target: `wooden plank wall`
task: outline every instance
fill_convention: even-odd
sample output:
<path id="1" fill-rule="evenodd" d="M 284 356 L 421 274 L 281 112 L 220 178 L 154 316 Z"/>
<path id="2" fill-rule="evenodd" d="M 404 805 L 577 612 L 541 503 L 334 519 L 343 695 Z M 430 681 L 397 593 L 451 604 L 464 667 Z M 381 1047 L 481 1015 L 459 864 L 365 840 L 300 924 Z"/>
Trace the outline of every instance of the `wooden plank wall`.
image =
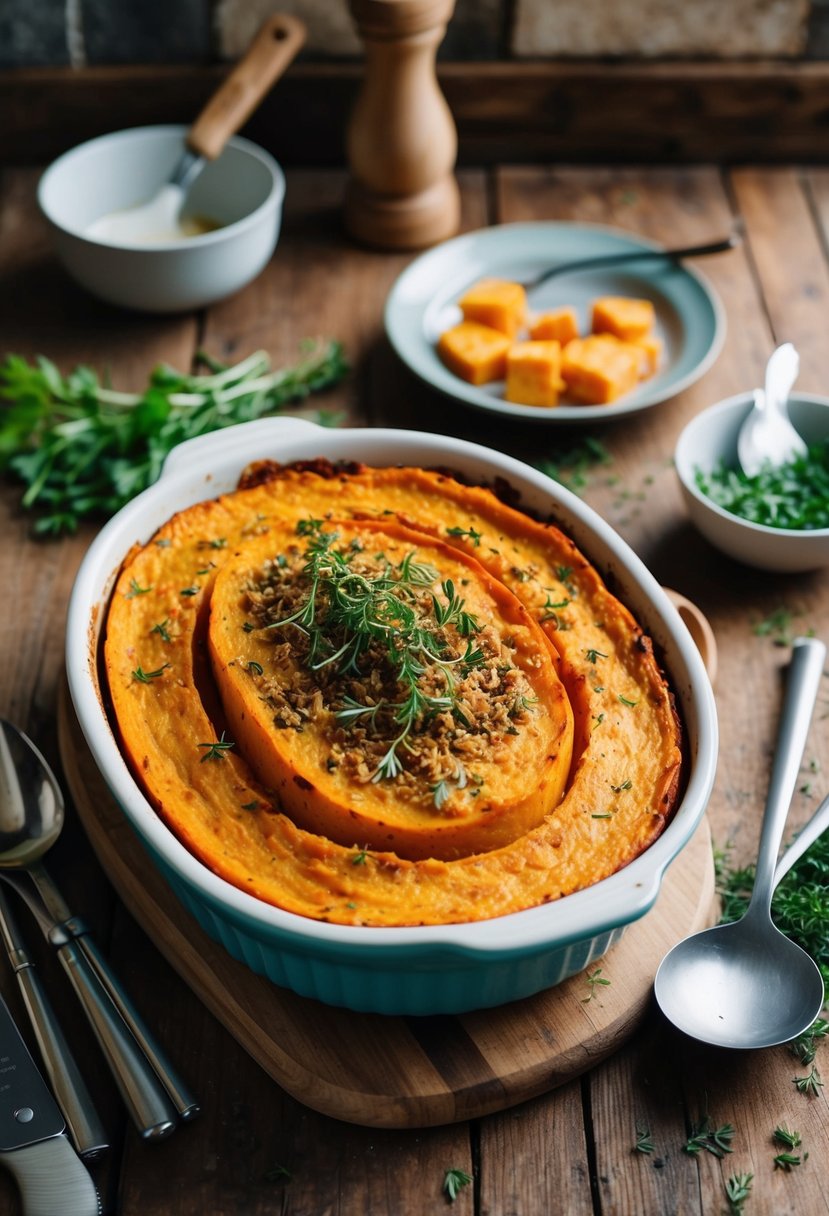
<path id="1" fill-rule="evenodd" d="M 461 165 L 584 162 L 826 162 L 829 156 L 829 62 L 664 62 L 644 64 L 545 61 L 532 63 L 452 63 L 439 66 L 439 79 L 458 126 Z M 0 163 L 42 164 L 76 144 L 104 132 L 152 123 L 190 122 L 228 68 L 133 65 L 120 67 L 21 69 L 0 74 Z M 300 63 L 294 65 L 254 116 L 244 132 L 289 165 L 334 166 L 344 163 L 344 128 L 362 79 L 360 63 Z"/>

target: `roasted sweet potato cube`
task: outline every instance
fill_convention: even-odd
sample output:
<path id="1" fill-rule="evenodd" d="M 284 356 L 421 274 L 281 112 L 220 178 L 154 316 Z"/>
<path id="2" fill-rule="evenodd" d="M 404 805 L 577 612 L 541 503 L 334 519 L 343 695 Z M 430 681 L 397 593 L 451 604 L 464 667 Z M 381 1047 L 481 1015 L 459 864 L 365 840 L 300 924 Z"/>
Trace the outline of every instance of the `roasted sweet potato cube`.
<path id="1" fill-rule="evenodd" d="M 456 375 L 470 383 L 479 386 L 495 380 L 503 379 L 506 371 L 506 358 L 511 342 L 506 335 L 494 329 L 472 321 L 464 321 L 442 333 L 437 344 L 438 354 L 447 367 Z"/>
<path id="2" fill-rule="evenodd" d="M 655 319 L 655 312 L 653 304 L 650 300 L 624 297 L 608 297 L 597 298 L 592 304 L 592 332 L 597 333 L 609 333 L 625 341 L 635 341 L 642 338 L 650 332 L 653 327 Z"/>
<path id="3" fill-rule="evenodd" d="M 575 401 L 585 404 L 603 404 L 612 402 L 635 387 L 639 380 L 643 360 L 641 351 L 631 344 L 622 342 L 608 333 L 572 340 L 563 351 L 561 372 L 569 394 Z"/>
<path id="4" fill-rule="evenodd" d="M 525 290 L 521 284 L 509 281 L 494 279 L 485 279 L 473 285 L 458 301 L 465 320 L 479 322 L 513 338 L 525 322 L 527 306 Z"/>
<path id="5" fill-rule="evenodd" d="M 640 379 L 646 379 L 655 374 L 659 366 L 662 352 L 662 341 L 656 334 L 650 333 L 632 343 L 641 353 L 642 357 L 640 369 Z"/>
<path id="6" fill-rule="evenodd" d="M 536 317 L 530 327 L 530 337 L 534 340 L 556 340 L 563 346 L 573 339 L 579 336 L 578 321 L 575 309 L 571 307 L 565 307 L 543 313 Z"/>
<path id="7" fill-rule="evenodd" d="M 506 386 L 505 397 L 510 402 L 536 406 L 551 407 L 557 405 L 563 382 L 561 378 L 561 346 L 557 340 L 531 340 L 513 344 L 507 354 Z"/>

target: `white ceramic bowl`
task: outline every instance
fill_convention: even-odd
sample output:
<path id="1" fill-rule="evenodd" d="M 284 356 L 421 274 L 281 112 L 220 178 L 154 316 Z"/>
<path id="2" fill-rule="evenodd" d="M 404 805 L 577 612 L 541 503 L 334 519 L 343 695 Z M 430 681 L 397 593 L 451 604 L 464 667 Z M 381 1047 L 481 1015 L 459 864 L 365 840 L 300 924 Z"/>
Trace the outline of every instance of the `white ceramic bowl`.
<path id="1" fill-rule="evenodd" d="M 752 408 L 754 393 L 744 393 L 725 400 L 701 412 L 681 432 L 675 450 L 675 466 L 688 512 L 693 523 L 712 544 L 728 555 L 748 565 L 769 571 L 783 573 L 805 572 L 829 565 L 829 529 L 800 530 L 778 529 L 746 521 L 719 507 L 698 488 L 695 477 L 697 468 L 708 474 L 722 462 L 727 467 L 738 468 L 737 439 L 740 426 Z M 789 401 L 790 418 L 799 433 L 809 443 L 829 439 L 829 398 L 794 392 Z"/>
<path id="2" fill-rule="evenodd" d="M 576 496 L 537 471 L 505 455 L 453 438 L 397 430 L 365 429 L 328 430 L 294 419 L 269 419 L 239 426 L 185 443 L 169 456 L 161 480 L 125 507 L 101 531 L 88 551 L 76 580 L 69 607 L 66 658 L 70 689 L 80 724 L 103 776 L 144 845 L 187 909 L 234 956 L 280 985 L 333 1004 L 371 1012 L 417 1014 L 453 1013 L 503 1003 L 549 987 L 586 967 L 654 904 L 664 872 L 693 835 L 710 796 L 717 760 L 717 723 L 713 693 L 701 659 L 679 615 L 652 575 L 613 530 Z M 506 478 L 528 506 L 555 518 L 612 583 L 614 590 L 647 628 L 669 672 L 687 732 L 688 778 L 680 805 L 666 830 L 646 852 L 610 878 L 554 903 L 478 923 L 404 928 L 365 928 L 321 923 L 272 907 L 220 879 L 185 849 L 144 798 L 117 746 L 98 691 L 95 635 L 118 568 L 133 544 L 147 540 L 172 513 L 234 488 L 245 464 L 264 457 L 287 461 L 320 457 L 379 465 L 408 464 L 449 467 L 478 482 Z"/>
<path id="3" fill-rule="evenodd" d="M 88 226 L 101 216 L 147 202 L 168 179 L 182 153 L 186 126 L 166 125 L 127 130 L 98 137 L 65 153 L 46 170 L 39 184 L 38 203 L 52 230 L 57 253 L 66 270 L 84 287 L 107 302 L 142 311 L 175 312 L 204 306 L 238 291 L 260 273 L 272 255 L 279 233 L 285 185 L 282 169 L 268 153 L 244 138 L 232 138 L 219 158 L 205 167 L 188 196 L 187 211 L 221 223 L 216 230 L 175 242 L 135 247 L 87 235 Z"/>

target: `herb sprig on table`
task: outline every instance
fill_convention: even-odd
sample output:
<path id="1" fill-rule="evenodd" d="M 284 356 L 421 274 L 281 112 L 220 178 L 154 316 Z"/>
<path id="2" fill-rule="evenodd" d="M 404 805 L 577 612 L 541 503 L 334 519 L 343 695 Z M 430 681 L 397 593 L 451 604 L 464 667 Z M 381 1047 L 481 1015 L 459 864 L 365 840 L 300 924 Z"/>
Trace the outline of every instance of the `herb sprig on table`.
<path id="1" fill-rule="evenodd" d="M 340 343 L 323 341 L 306 345 L 296 365 L 272 370 L 270 357 L 262 350 L 229 367 L 199 351 L 195 366 L 207 368 L 206 373 L 188 374 L 163 364 L 153 369 L 144 393 L 121 392 L 106 386 L 91 368 L 80 366 L 64 378 L 52 361 L 39 356 L 33 363 L 12 354 L 0 365 L 0 411 L 0 465 L 26 484 L 22 505 L 39 513 L 33 530 L 42 536 L 74 531 L 83 517 L 95 514 L 111 514 L 158 479 L 165 457 L 179 443 L 217 429 L 256 419 L 337 383 L 348 370 Z"/>

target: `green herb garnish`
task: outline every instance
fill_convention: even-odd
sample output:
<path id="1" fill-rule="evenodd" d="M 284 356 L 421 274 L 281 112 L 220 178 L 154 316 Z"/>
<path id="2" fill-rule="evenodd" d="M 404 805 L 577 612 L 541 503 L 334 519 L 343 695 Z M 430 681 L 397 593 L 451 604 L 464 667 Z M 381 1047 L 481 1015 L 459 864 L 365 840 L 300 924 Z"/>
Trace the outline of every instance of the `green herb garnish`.
<path id="1" fill-rule="evenodd" d="M 472 543 L 475 548 L 479 547 L 482 536 L 482 534 L 478 532 L 472 527 L 466 529 L 457 526 L 446 529 L 447 535 L 458 538 L 466 538 Z"/>
<path id="2" fill-rule="evenodd" d="M 223 759 L 226 752 L 235 746 L 234 742 L 225 739 L 225 732 L 223 731 L 220 739 L 211 743 L 199 743 L 198 748 L 205 749 L 205 753 L 201 758 L 201 763 L 210 760 L 219 760 Z"/>
<path id="3" fill-rule="evenodd" d="M 708 474 L 699 469 L 695 470 L 695 483 L 702 493 L 721 508 L 752 523 L 788 530 L 809 530 L 829 528 L 829 441 L 808 445 L 807 453 L 775 469 L 769 464 L 754 476 L 749 477 L 740 470 L 727 469 L 721 464 Z"/>
<path id="4" fill-rule="evenodd" d="M 743 1213 L 745 1204 L 750 1194 L 754 1174 L 744 1173 L 729 1177 L 725 1184 L 725 1191 L 729 1209 L 729 1216 L 739 1216 Z"/>
<path id="5" fill-rule="evenodd" d="M 0 397 L 8 402 L 0 411 L 0 468 L 7 469 L 27 486 L 21 503 L 39 513 L 34 531 L 43 536 L 75 531 L 81 519 L 92 514 L 111 514 L 157 479 L 167 453 L 184 440 L 270 413 L 340 381 L 347 369 L 341 345 L 333 341 L 310 345 L 295 366 L 272 371 L 270 357 L 261 350 L 232 367 L 220 364 L 199 351 L 196 366 L 207 366 L 208 374 L 184 374 L 164 364 L 154 369 L 143 394 L 116 391 L 102 384 L 94 370 L 80 366 L 64 378 L 52 361 L 40 356 L 34 363 L 12 354 L 0 366 Z"/>
<path id="6" fill-rule="evenodd" d="M 140 665 L 134 670 L 131 673 L 134 679 L 139 682 L 147 684 L 160 677 L 166 669 L 170 667 L 171 663 L 165 663 L 159 668 L 150 672 L 144 672 Z"/>
<path id="7" fill-rule="evenodd" d="M 461 1169 L 454 1168 L 446 1171 L 443 1183 L 443 1190 L 446 1194 L 449 1202 L 453 1202 L 462 1188 L 468 1185 L 473 1181 L 472 1176 Z"/>
<path id="8" fill-rule="evenodd" d="M 810 1072 L 806 1076 L 796 1077 L 792 1079 L 798 1092 L 811 1096 L 816 1097 L 823 1085 L 817 1066 L 813 1064 Z"/>
<path id="9" fill-rule="evenodd" d="M 637 1128 L 637 1139 L 634 1146 L 633 1151 L 648 1155 L 654 1153 L 654 1146 L 649 1129 L 641 1129 Z"/>
<path id="10" fill-rule="evenodd" d="M 611 982 L 609 979 L 602 977 L 602 968 L 598 968 L 591 973 L 585 971 L 585 980 L 590 989 L 588 997 L 582 998 L 582 1003 L 587 1003 L 593 999 L 596 994 L 597 988 L 603 986 L 610 986 Z"/>
<path id="11" fill-rule="evenodd" d="M 308 540 L 302 573 L 308 587 L 300 606 L 288 616 L 265 627 L 269 630 L 294 625 L 308 637 L 307 667 L 314 672 L 334 663 L 341 674 L 359 673 L 359 660 L 373 647 L 381 646 L 402 694 L 398 701 L 381 700 L 368 704 L 345 696 L 334 718 L 343 725 L 360 721 L 372 725 L 381 713 L 390 712 L 398 732 L 375 767 L 372 782 L 394 778 L 404 770 L 397 750 L 405 744 L 419 719 L 448 710 L 457 712 L 455 668 L 462 674 L 484 662 L 485 656 L 472 637 L 480 631 L 476 618 L 467 611 L 451 580 L 441 582 L 440 595 L 430 592 L 431 614 L 423 613 L 422 598 L 438 580 L 437 571 L 408 554 L 395 567 L 380 553 L 381 570 L 375 574 L 364 574 L 349 565 L 352 553 L 334 548 L 338 533 L 325 530 L 322 520 L 302 520 L 296 530 Z M 445 631 L 451 627 L 466 644 L 462 653 L 449 658 Z M 425 692 L 420 677 L 437 669 L 444 685 L 438 692 Z M 446 796 L 440 782 L 432 795 L 438 800 Z"/>
<path id="12" fill-rule="evenodd" d="M 541 461 L 538 465 L 539 470 L 575 493 L 580 494 L 589 484 L 588 473 L 598 466 L 607 465 L 612 462 L 612 457 L 603 443 L 589 435 L 583 442 L 556 457 Z"/>
<path id="13" fill-rule="evenodd" d="M 709 1116 L 705 1115 L 697 1127 L 693 1129 L 691 1135 L 683 1147 L 684 1151 L 690 1155 L 696 1156 L 704 1150 L 719 1158 L 723 1157 L 727 1154 L 732 1152 L 731 1141 L 735 1134 L 735 1128 L 730 1124 L 725 1124 L 718 1128 L 711 1128 Z"/>

